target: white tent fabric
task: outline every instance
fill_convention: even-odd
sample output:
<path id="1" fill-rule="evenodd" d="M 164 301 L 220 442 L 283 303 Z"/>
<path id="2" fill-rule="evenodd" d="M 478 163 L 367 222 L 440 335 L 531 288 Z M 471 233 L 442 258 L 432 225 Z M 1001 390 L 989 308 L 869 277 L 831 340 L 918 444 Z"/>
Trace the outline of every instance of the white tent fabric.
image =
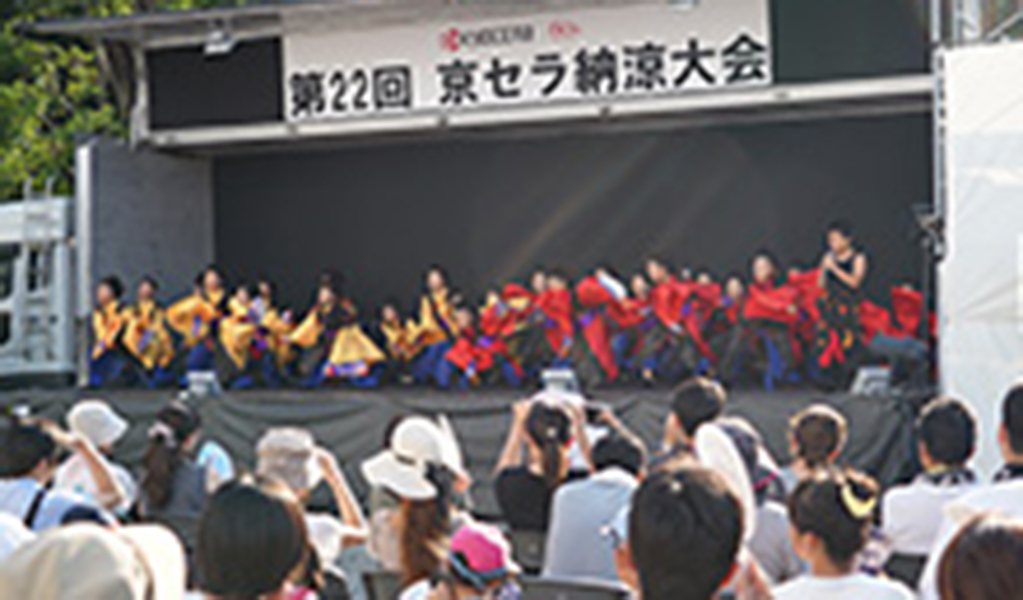
<path id="1" fill-rule="evenodd" d="M 1023 375 L 1023 43 L 963 47 L 946 53 L 944 87 L 946 110 L 946 228 L 948 254 L 940 269 L 939 313 L 942 390 L 972 403 L 982 421 L 980 466 L 989 473 L 1000 461 L 995 436 L 1003 393 Z"/>

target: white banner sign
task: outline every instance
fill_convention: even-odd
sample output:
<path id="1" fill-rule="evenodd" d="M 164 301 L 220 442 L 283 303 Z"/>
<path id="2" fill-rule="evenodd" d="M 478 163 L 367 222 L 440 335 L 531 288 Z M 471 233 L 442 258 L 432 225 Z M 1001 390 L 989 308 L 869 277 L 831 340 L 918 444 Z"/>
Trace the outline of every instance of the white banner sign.
<path id="1" fill-rule="evenodd" d="M 385 118 L 473 111 L 497 116 L 525 107 L 603 104 L 666 97 L 698 91 L 770 84 L 773 75 L 767 0 L 706 0 L 699 2 L 594 9 L 452 23 L 447 22 L 355 31 L 295 32 L 284 37 L 284 81 L 287 121 L 298 122 L 332 119 Z"/>

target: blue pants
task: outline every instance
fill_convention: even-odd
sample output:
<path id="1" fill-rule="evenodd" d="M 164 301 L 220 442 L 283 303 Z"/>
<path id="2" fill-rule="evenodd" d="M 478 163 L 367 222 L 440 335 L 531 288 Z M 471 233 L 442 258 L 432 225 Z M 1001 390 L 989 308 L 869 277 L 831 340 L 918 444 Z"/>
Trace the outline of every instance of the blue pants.
<path id="1" fill-rule="evenodd" d="M 444 357 L 450 347 L 450 342 L 441 342 L 423 349 L 411 365 L 411 372 L 417 383 L 427 383 L 432 379 L 440 383 L 437 378 L 440 367 L 445 362 Z"/>
<path id="2" fill-rule="evenodd" d="M 89 361 L 89 387 L 98 388 L 120 385 L 128 384 L 128 367 L 129 363 L 127 357 L 116 351 L 108 351 Z"/>

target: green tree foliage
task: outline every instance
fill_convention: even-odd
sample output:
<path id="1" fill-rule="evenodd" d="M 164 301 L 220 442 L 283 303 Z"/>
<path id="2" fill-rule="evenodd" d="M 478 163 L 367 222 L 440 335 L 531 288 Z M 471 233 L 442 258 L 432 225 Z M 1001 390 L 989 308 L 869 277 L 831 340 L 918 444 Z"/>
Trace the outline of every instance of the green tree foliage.
<path id="1" fill-rule="evenodd" d="M 165 10 L 186 10 L 243 4 L 242 0 L 0 0 L 0 184 L 0 201 L 20 197 L 23 183 L 31 178 L 37 188 L 50 177 L 55 178 L 57 193 L 70 194 L 73 188 L 74 149 L 77 139 L 98 134 L 125 137 L 128 127 L 127 107 L 119 107 L 114 99 L 110 82 L 100 65 L 98 49 L 85 41 L 37 39 L 24 34 L 24 24 L 49 19 L 125 16 L 144 11 Z"/>

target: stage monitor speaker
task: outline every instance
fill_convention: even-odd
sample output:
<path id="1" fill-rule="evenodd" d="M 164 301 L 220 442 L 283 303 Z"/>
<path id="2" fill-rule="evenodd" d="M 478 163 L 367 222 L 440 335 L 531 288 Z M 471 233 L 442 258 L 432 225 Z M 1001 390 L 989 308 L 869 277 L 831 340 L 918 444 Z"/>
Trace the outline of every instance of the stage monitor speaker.
<path id="1" fill-rule="evenodd" d="M 860 396 L 886 396 L 891 394 L 891 383 L 892 375 L 891 368 L 887 366 L 865 366 L 859 368 L 850 390 L 852 394 Z"/>

